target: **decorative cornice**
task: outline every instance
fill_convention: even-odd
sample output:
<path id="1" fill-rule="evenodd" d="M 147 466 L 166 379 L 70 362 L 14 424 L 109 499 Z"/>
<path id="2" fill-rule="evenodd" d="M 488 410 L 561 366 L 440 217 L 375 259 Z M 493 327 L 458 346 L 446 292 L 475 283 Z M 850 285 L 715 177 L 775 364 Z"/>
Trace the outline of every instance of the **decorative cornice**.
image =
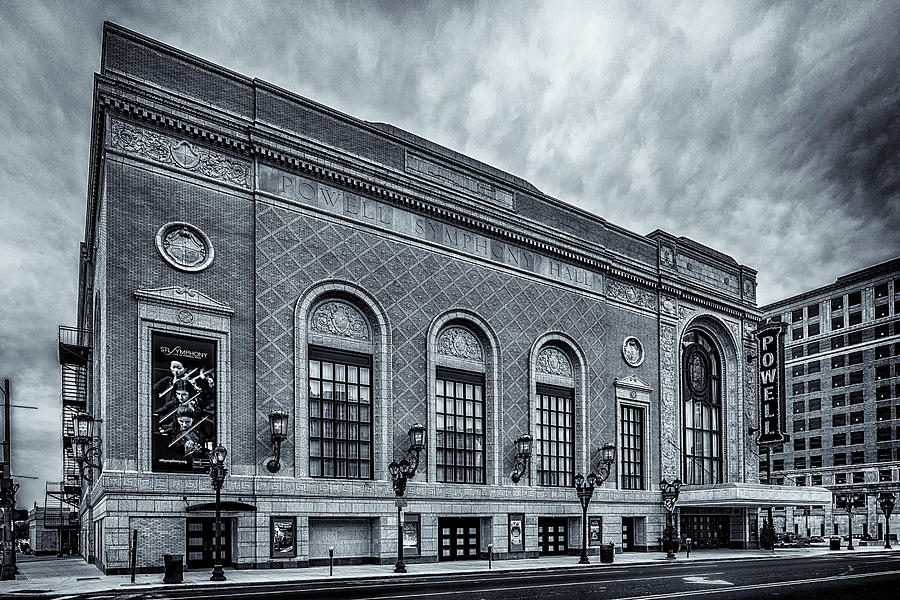
<path id="1" fill-rule="evenodd" d="M 626 388 L 646 391 L 650 391 L 652 390 L 651 386 L 643 381 L 635 375 L 630 375 L 623 378 L 616 378 L 613 384 L 617 387 L 622 387 Z"/>
<path id="2" fill-rule="evenodd" d="M 144 159 L 250 189 L 252 167 L 251 163 L 219 153 L 189 142 L 118 120 L 114 119 L 110 122 L 109 147 Z"/>
<path id="3" fill-rule="evenodd" d="M 207 295 L 194 289 L 183 286 L 169 286 L 155 289 L 139 289 L 134 292 L 135 297 L 141 301 L 165 305 L 177 305 L 193 309 L 217 314 L 230 315 L 234 314 L 234 310 L 226 304 L 218 301 Z"/>

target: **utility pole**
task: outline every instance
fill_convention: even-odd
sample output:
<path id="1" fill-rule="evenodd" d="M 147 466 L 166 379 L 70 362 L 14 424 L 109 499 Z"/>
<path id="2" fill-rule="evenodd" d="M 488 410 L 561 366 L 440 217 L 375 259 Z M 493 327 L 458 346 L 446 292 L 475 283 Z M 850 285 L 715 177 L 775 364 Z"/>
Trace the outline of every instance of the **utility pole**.
<path id="1" fill-rule="evenodd" d="M 2 567 L 0 571 L 0 580 L 14 580 L 17 571 L 16 564 L 16 547 L 14 518 L 15 506 L 15 494 L 18 487 L 12 480 L 11 455 L 11 400 L 9 379 L 5 379 L 1 390 L 4 396 L 4 428 L 2 478 L 0 482 L 0 504 L 5 512 L 3 521 L 4 535 L 4 547 Z"/>

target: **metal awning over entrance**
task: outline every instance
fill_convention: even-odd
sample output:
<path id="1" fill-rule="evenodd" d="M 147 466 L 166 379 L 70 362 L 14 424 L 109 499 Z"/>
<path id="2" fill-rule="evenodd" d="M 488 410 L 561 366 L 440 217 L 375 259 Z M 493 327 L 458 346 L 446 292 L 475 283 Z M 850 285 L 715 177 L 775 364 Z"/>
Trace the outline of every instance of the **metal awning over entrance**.
<path id="1" fill-rule="evenodd" d="M 257 510 L 256 506 L 248 503 L 233 501 L 220 501 L 220 511 L 227 512 L 241 511 L 250 512 L 256 512 Z M 186 506 L 186 512 L 194 512 L 215 511 L 216 507 L 215 501 L 197 504 Z"/>
<path id="2" fill-rule="evenodd" d="M 779 486 L 744 483 L 724 483 L 710 486 L 683 486 L 680 491 L 677 506 L 681 508 L 692 507 L 735 507 L 754 508 L 774 506 L 792 506 L 827 505 L 832 503 L 832 492 L 825 487 L 809 487 Z"/>

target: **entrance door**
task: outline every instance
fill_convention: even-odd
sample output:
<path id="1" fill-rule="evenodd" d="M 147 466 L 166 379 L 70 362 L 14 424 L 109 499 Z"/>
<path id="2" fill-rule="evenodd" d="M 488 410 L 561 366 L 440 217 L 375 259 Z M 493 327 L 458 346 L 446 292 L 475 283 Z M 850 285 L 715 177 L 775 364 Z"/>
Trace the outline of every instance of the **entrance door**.
<path id="1" fill-rule="evenodd" d="M 538 522 L 538 541 L 541 555 L 555 555 L 566 554 L 568 549 L 567 544 L 567 518 L 561 518 L 539 517 Z"/>
<path id="2" fill-rule="evenodd" d="M 478 559 L 480 550 L 480 524 L 478 518 L 438 518 L 440 552 L 439 561 Z"/>
<path id="3" fill-rule="evenodd" d="M 713 548 L 728 547 L 730 531 L 729 527 L 730 517 L 719 515 L 688 515 L 681 513 L 681 536 L 692 538 L 692 547 L 699 548 Z"/>
<path id="4" fill-rule="evenodd" d="M 201 568 L 214 566 L 216 549 L 215 540 L 215 518 L 188 518 L 186 528 L 186 567 L 191 568 Z M 230 527 L 227 519 L 221 519 L 221 526 L 222 531 L 220 537 L 222 565 L 231 566 L 231 536 Z"/>
<path id="5" fill-rule="evenodd" d="M 622 522 L 622 545 L 623 551 L 635 551 L 635 519 L 632 517 L 623 517 Z"/>

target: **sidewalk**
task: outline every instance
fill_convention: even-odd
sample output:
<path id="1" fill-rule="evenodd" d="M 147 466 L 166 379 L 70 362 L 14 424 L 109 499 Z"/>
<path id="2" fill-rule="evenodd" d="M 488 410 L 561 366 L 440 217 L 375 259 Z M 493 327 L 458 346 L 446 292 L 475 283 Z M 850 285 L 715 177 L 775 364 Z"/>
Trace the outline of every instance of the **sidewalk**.
<path id="1" fill-rule="evenodd" d="M 328 567 L 246 570 L 225 569 L 227 582 L 209 582 L 211 569 L 184 571 L 184 583 L 175 585 L 162 584 L 163 574 L 137 574 L 133 585 L 128 575 L 105 575 L 97 568 L 78 557 L 59 558 L 19 556 L 18 563 L 20 573 L 15 582 L 0 582 L 0 594 L 21 594 L 25 595 L 90 593 L 108 590 L 124 590 L 135 591 L 165 587 L 226 585 L 237 583 L 311 582 L 331 579 L 411 577 L 460 573 L 488 572 L 487 560 L 418 564 L 407 564 L 408 574 L 394 574 L 392 565 L 359 565 L 334 567 L 334 577 L 329 577 Z M 858 546 L 855 551 L 830 551 L 826 545 L 806 548 L 779 548 L 774 551 L 754 550 L 701 550 L 692 552 L 689 559 L 682 551 L 674 562 L 679 563 L 729 559 L 783 559 L 884 551 L 882 546 Z M 509 572 L 542 569 L 581 568 L 577 555 L 548 557 L 532 559 L 492 561 L 493 572 Z M 612 565 L 604 565 L 610 569 L 638 565 L 669 563 L 662 552 L 641 553 L 633 552 L 617 554 Z M 591 556 L 591 565 L 600 566 L 599 556 Z"/>

